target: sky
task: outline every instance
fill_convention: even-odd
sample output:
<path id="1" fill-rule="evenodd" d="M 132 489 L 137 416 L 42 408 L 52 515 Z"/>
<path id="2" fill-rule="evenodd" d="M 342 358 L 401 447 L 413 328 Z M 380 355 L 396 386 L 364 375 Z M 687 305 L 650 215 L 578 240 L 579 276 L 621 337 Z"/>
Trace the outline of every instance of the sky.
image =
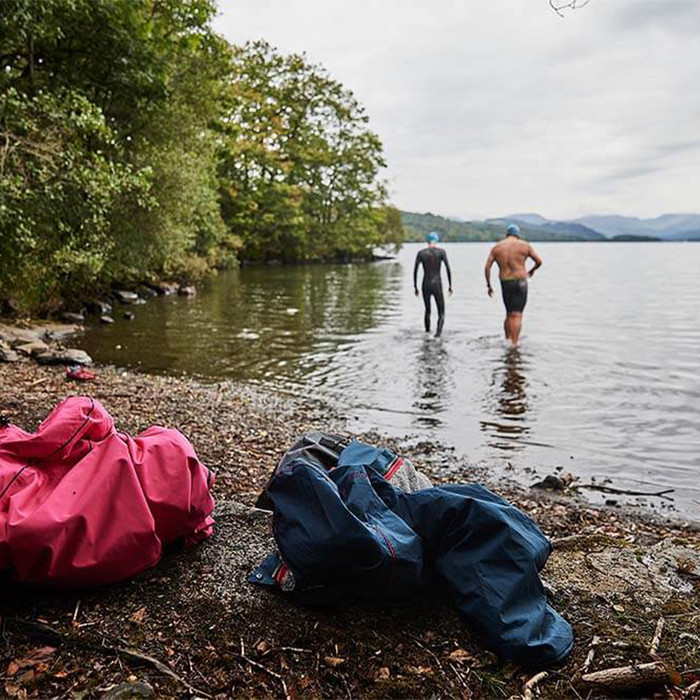
<path id="1" fill-rule="evenodd" d="M 263 38 L 285 53 L 303 53 L 354 92 L 369 114 L 371 127 L 382 139 L 388 164 L 385 174 L 393 203 L 402 209 L 474 220 L 532 211 L 557 220 L 591 214 L 623 214 L 643 217 L 700 210 L 700 0 L 592 0 L 586 7 L 557 16 L 545 0 L 220 0 L 215 28 L 235 44 Z"/>

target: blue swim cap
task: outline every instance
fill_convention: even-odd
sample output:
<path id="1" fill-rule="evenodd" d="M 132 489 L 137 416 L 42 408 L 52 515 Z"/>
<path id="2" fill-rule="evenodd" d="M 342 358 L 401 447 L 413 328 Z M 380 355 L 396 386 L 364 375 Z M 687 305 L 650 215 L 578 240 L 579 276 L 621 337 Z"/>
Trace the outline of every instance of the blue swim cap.
<path id="1" fill-rule="evenodd" d="M 507 228 L 507 235 L 519 236 L 521 232 L 519 226 L 515 224 L 509 224 Z"/>
<path id="2" fill-rule="evenodd" d="M 433 231 L 428 234 L 426 238 L 427 242 L 431 243 L 435 243 L 439 242 L 440 238 L 439 234 L 437 232 Z"/>

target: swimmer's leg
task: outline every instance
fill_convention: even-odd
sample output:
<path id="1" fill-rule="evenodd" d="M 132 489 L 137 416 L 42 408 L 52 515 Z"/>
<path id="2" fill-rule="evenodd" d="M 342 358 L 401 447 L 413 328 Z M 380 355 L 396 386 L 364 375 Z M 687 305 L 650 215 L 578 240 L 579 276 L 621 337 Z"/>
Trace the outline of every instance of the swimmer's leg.
<path id="1" fill-rule="evenodd" d="M 431 308 L 430 291 L 426 285 L 423 285 L 422 290 L 422 294 L 425 308 L 424 317 L 424 327 L 426 332 L 430 332 L 431 312 Z"/>
<path id="2" fill-rule="evenodd" d="M 436 332 L 435 337 L 440 337 L 443 329 L 445 317 L 445 304 L 443 292 L 441 287 L 433 292 L 435 297 L 438 311 L 438 319 Z"/>
<path id="3" fill-rule="evenodd" d="M 523 313 L 511 313 L 511 341 L 516 347 L 518 344 L 521 331 Z"/>
<path id="4" fill-rule="evenodd" d="M 521 331 L 522 321 L 522 313 L 518 312 L 509 312 L 506 317 L 504 324 L 505 337 L 514 345 L 518 345 Z"/>

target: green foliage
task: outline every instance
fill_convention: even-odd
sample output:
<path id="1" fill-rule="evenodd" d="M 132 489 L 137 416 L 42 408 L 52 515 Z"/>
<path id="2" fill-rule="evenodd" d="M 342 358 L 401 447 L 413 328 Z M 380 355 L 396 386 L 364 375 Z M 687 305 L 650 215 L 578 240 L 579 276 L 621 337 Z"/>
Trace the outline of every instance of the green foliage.
<path id="1" fill-rule="evenodd" d="M 399 214 L 385 206 L 386 191 L 378 173 L 384 165 L 381 142 L 367 127 L 367 116 L 351 93 L 301 56 L 282 56 L 264 42 L 233 48 L 211 30 L 214 0 L 3 0 L 0 27 L 0 296 L 18 296 L 31 306 L 63 297 L 84 296 L 109 285 L 163 276 L 189 279 L 234 262 L 242 243 L 245 258 L 297 260 L 367 256 L 374 245 L 400 244 L 403 236 Z"/>
<path id="2" fill-rule="evenodd" d="M 33 303 L 59 296 L 63 292 L 83 289 L 101 275 L 112 245 L 109 222 L 110 213 L 121 197 L 145 198 L 148 188 L 148 176 L 127 164 L 113 162 L 107 154 L 115 145 L 113 131 L 107 126 L 100 110 L 79 94 L 61 90 L 52 95 L 39 90 L 33 95 L 21 94 L 13 87 L 5 91 L 0 111 L 0 282 L 10 290 L 23 290 Z"/>
<path id="3" fill-rule="evenodd" d="M 222 150 L 219 171 L 222 183 L 223 214 L 227 224 L 244 242 L 242 257 L 254 260 L 284 259 L 295 260 L 367 256 L 374 246 L 385 242 L 384 231 L 395 244 L 397 236 L 385 227 L 382 208 L 386 197 L 385 186 L 378 176 L 385 164 L 379 138 L 367 128 L 368 117 L 353 95 L 318 66 L 309 63 L 303 55 L 282 56 L 265 42 L 256 42 L 234 49 L 232 60 L 232 81 L 225 97 L 226 114 L 221 125 Z"/>

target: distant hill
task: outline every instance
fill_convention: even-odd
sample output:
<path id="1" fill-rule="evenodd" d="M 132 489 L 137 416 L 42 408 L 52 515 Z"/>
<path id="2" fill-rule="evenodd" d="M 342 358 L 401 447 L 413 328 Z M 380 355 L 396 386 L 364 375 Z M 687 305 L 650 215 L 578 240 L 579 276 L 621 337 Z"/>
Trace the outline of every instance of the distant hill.
<path id="1" fill-rule="evenodd" d="M 407 233 L 406 241 L 424 241 L 427 234 L 432 231 L 437 231 L 445 242 L 456 242 L 496 241 L 503 237 L 505 228 L 512 219 L 495 219 L 484 221 L 461 221 L 444 217 L 430 213 L 422 213 L 402 212 L 402 220 Z M 580 224 L 560 223 L 545 221 L 544 225 L 529 224 L 517 219 L 524 237 L 532 241 L 584 241 L 605 240 L 605 236 L 589 229 Z"/>
<path id="2" fill-rule="evenodd" d="M 640 219 L 636 217 L 618 216 L 588 216 L 579 218 L 575 221 L 609 237 L 624 235 L 655 237 L 664 240 L 700 240 L 700 214 L 667 214 L 656 218 L 648 219 Z"/>
<path id="3" fill-rule="evenodd" d="M 509 223 L 517 223 L 528 240 L 537 241 L 601 241 L 605 240 L 628 241 L 700 241 L 700 214 L 667 214 L 651 219 L 623 216 L 588 216 L 569 221 L 554 221 L 535 213 L 524 213 L 478 221 L 465 221 L 429 213 L 402 212 L 402 219 L 407 232 L 407 241 L 423 241 L 427 233 L 434 230 L 439 232 L 444 241 L 492 241 L 500 239 Z"/>

